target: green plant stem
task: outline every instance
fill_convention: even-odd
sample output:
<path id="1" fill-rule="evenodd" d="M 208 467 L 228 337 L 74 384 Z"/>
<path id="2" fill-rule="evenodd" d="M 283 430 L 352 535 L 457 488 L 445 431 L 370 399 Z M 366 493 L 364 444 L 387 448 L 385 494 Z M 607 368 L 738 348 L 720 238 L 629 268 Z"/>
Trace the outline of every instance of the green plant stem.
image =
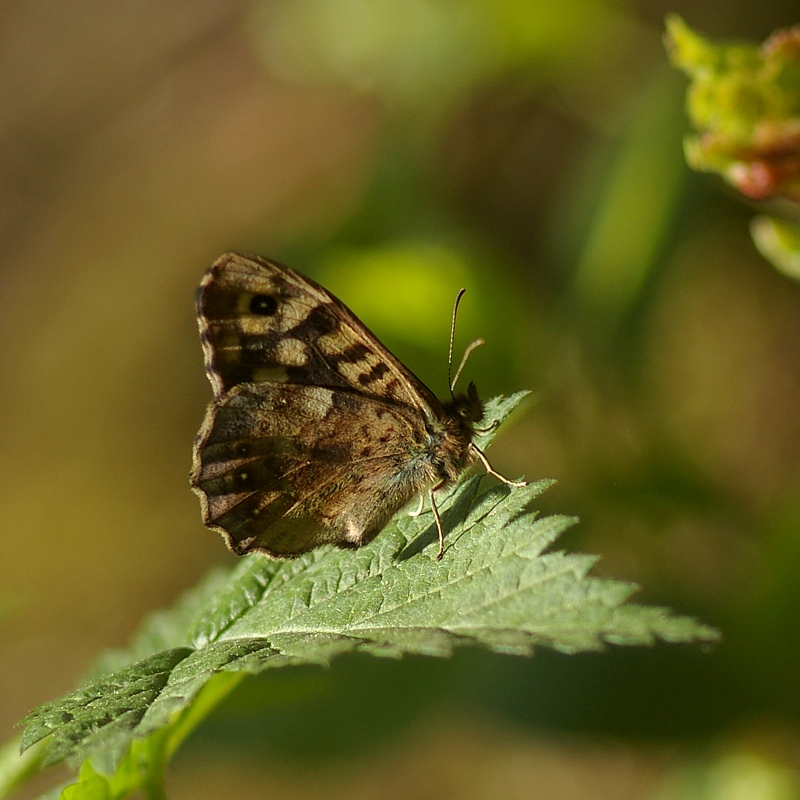
<path id="1" fill-rule="evenodd" d="M 40 771 L 42 758 L 45 747 L 45 742 L 38 743 L 21 754 L 20 749 L 21 737 L 16 737 L 0 746 L 0 800 L 10 796 L 13 791 L 23 785 Z"/>

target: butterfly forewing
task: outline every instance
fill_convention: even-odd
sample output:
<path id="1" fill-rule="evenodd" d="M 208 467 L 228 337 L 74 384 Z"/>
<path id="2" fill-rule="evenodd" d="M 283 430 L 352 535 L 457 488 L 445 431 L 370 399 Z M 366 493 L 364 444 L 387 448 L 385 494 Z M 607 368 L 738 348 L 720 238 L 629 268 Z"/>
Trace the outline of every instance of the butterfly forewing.
<path id="1" fill-rule="evenodd" d="M 233 253 L 220 258 L 205 276 L 198 291 L 197 305 L 208 374 L 217 396 L 238 384 L 248 382 L 291 383 L 352 391 L 386 401 L 408 405 L 426 414 L 435 413 L 441 406 L 435 395 L 398 360 L 387 349 L 345 305 L 319 285 L 279 263 Z"/>

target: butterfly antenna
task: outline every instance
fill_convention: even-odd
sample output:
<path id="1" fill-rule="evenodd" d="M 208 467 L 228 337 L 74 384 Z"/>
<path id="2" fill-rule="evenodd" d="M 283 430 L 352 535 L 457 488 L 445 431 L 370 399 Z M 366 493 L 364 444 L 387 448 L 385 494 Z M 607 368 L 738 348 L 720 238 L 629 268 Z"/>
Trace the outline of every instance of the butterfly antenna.
<path id="1" fill-rule="evenodd" d="M 467 347 L 456 371 L 455 376 L 451 378 L 452 372 L 454 341 L 458 309 L 462 298 L 466 290 L 464 287 L 458 293 L 454 304 L 450 337 L 448 361 L 448 380 L 451 397 L 453 396 L 454 388 L 461 374 L 469 356 L 475 349 L 485 343 L 483 339 L 479 338 L 472 341 Z"/>
<path id="2" fill-rule="evenodd" d="M 472 352 L 480 346 L 485 344 L 485 340 L 481 338 L 477 338 L 470 343 L 466 348 L 463 356 L 453 381 L 453 385 L 451 388 L 451 393 L 460 376 L 467 361 Z"/>
<path id="3" fill-rule="evenodd" d="M 453 395 L 453 388 L 455 383 L 452 379 L 452 369 L 455 331 L 458 309 L 462 297 L 466 290 L 465 288 L 461 288 L 458 293 L 455 300 L 452 317 L 449 345 L 448 364 L 448 383 L 451 395 Z"/>

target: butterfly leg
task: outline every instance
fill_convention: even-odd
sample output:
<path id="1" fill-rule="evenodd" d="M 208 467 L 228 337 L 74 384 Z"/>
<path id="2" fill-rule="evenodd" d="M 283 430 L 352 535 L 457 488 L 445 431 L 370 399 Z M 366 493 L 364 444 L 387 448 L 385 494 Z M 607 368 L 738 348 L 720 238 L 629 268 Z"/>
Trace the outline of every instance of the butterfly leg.
<path id="1" fill-rule="evenodd" d="M 414 511 L 409 513 L 409 517 L 417 517 L 421 515 L 423 511 L 424 507 L 424 495 L 420 495 L 418 508 Z"/>
<path id="2" fill-rule="evenodd" d="M 529 485 L 524 481 L 514 481 L 507 478 L 494 470 L 485 454 L 474 444 L 474 443 L 470 446 L 481 462 L 487 473 L 493 476 L 505 484 L 512 487 L 521 488 Z"/>
<path id="3" fill-rule="evenodd" d="M 443 526 L 440 514 L 434 498 L 434 493 L 444 485 L 444 481 L 441 481 L 429 489 L 429 499 L 434 516 L 438 533 L 439 549 L 436 558 L 438 562 L 442 559 L 444 551 L 444 533 Z"/>

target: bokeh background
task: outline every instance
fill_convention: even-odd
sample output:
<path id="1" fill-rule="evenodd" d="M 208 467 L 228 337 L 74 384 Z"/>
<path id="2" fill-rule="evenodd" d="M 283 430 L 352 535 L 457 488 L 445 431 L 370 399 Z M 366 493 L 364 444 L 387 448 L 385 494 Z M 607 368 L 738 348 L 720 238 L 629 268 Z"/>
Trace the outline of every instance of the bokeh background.
<path id="1" fill-rule="evenodd" d="M 542 651 L 530 661 L 468 651 L 451 660 L 342 658 L 329 669 L 284 670 L 247 683 L 188 743 L 169 771 L 169 797 L 400 798 L 764 798 L 800 798 L 800 413 L 800 286 L 779 275 L 755 253 L 746 228 L 753 212 L 712 177 L 689 173 L 682 156 L 684 78 L 669 68 L 661 41 L 664 14 L 674 10 L 708 36 L 758 38 L 798 21 L 797 1 L 517 0 L 121 0 L 5 0 L 0 12 L 0 714 L 5 739 L 28 709 L 73 687 L 102 648 L 123 646 L 144 614 L 169 604 L 213 566 L 235 561 L 204 527 L 187 481 L 191 443 L 209 397 L 196 330 L 192 295 L 203 270 L 226 249 L 254 251 L 286 262 L 325 283 L 440 395 L 446 391 L 446 348 L 452 298 L 466 285 L 458 339 L 487 338 L 466 369 L 486 396 L 530 388 L 534 399 L 493 447 L 493 462 L 504 474 L 558 478 L 541 508 L 583 518 L 561 545 L 603 555 L 597 573 L 642 584 L 641 601 L 665 604 L 719 626 L 726 638 L 712 651 L 670 646 L 570 657 Z"/>

